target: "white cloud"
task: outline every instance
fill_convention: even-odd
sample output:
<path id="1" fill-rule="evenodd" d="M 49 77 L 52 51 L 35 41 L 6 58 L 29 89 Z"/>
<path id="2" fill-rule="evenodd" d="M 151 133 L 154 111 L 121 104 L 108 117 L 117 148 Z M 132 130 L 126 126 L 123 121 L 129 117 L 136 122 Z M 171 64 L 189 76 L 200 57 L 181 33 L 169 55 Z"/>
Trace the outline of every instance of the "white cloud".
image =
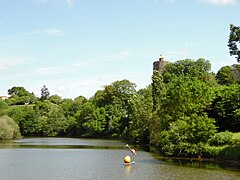
<path id="1" fill-rule="evenodd" d="M 58 66 L 54 67 L 48 67 L 40 68 L 36 70 L 35 71 L 36 74 L 44 75 L 55 74 L 61 73 L 63 70 L 63 68 Z"/>
<path id="2" fill-rule="evenodd" d="M 46 28 L 48 29 L 37 30 L 25 33 L 22 34 L 29 35 L 47 35 L 51 36 L 58 35 L 62 33 L 62 30 L 54 28 Z"/>
<path id="3" fill-rule="evenodd" d="M 70 8 L 73 6 L 75 0 L 32 0 L 33 2 L 40 3 L 40 4 L 52 2 L 51 3 L 53 2 L 54 3 L 65 3 L 69 9 Z"/>
<path id="4" fill-rule="evenodd" d="M 61 33 L 63 32 L 59 29 L 49 28 L 50 29 L 46 29 L 42 32 L 44 32 L 49 35 L 56 35 Z"/>
<path id="5" fill-rule="evenodd" d="M 106 55 L 106 57 L 112 60 L 121 60 L 126 59 L 132 54 L 128 51 L 126 51 L 122 52 L 113 54 Z"/>
<path id="6" fill-rule="evenodd" d="M 237 3 L 236 2 L 236 0 L 206 0 L 204 1 L 214 5 L 229 5 Z"/>
<path id="7" fill-rule="evenodd" d="M 99 75 L 75 79 L 63 79 L 56 81 L 49 82 L 46 84 L 51 84 L 54 91 L 49 91 L 53 94 L 57 94 L 62 97 L 67 98 L 75 98 L 81 95 L 87 97 L 85 98 L 89 98 L 95 94 L 98 90 L 103 90 L 104 86 L 109 85 L 114 82 L 118 80 L 120 80 L 127 79 L 133 83 L 136 83 L 137 87 L 136 89 L 144 88 L 151 83 L 151 76 L 145 73 L 139 72 L 123 72 L 120 74 L 111 74 Z"/>
<path id="8" fill-rule="evenodd" d="M 34 59 L 33 57 L 23 57 L 25 56 L 19 57 L 13 57 L 7 56 L 9 57 L 0 57 L 0 70 L 6 70 L 14 66 L 19 66 L 17 65 L 25 63 Z"/>

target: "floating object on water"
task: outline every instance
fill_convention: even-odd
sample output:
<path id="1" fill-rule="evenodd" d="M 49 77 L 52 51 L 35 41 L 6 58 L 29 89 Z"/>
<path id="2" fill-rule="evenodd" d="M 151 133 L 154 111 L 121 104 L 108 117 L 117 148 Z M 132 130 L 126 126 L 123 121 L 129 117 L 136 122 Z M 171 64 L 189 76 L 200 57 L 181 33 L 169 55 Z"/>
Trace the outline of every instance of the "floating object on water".
<path id="1" fill-rule="evenodd" d="M 137 155 L 137 154 L 136 150 L 131 148 L 127 143 L 126 145 L 124 146 L 129 148 L 129 150 L 133 153 L 131 154 Z"/>
<path id="2" fill-rule="evenodd" d="M 131 157 L 129 156 L 125 156 L 124 161 L 124 163 L 130 163 L 131 161 Z"/>

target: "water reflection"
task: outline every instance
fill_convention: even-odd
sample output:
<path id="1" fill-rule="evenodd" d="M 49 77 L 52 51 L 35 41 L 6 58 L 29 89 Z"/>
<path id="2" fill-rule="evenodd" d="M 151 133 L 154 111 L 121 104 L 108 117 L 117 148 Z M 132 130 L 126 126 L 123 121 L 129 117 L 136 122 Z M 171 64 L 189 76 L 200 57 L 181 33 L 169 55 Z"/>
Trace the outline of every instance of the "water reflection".
<path id="1" fill-rule="evenodd" d="M 69 138 L 26 138 L 17 140 L 9 141 L 2 141 L 0 144 L 0 149 L 19 148 L 40 148 L 61 149 L 122 149 L 125 145 L 125 143 L 119 141 L 113 140 L 108 140 L 100 139 L 102 140 L 96 139 L 89 139 Z"/>
<path id="2" fill-rule="evenodd" d="M 6 141 L 0 144 L 0 180 L 26 180 L 30 179 L 39 180 L 52 180 L 85 179 L 95 179 L 104 180 L 112 179 L 116 180 L 129 179 L 145 179 L 149 180 L 168 179 L 240 179 L 240 169 L 226 167 L 212 162 L 194 161 L 190 161 L 175 159 L 169 159 L 159 156 L 159 154 L 147 152 L 138 147 L 138 154 L 135 158 L 135 164 L 129 165 L 125 165 L 123 162 L 123 158 L 127 155 L 131 155 L 128 149 L 125 148 L 125 143 L 119 141 L 109 140 L 88 139 L 68 138 L 26 138 L 21 140 L 11 141 Z"/>

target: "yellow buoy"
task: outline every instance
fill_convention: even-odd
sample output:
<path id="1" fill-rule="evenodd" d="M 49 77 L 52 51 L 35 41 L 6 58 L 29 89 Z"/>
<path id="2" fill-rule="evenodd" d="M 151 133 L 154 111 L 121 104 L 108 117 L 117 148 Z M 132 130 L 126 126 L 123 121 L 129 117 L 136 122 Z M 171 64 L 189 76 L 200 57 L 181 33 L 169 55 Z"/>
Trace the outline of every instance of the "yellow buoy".
<path id="1" fill-rule="evenodd" d="M 131 160 L 130 156 L 125 156 L 124 161 L 124 163 L 130 163 L 131 161 Z"/>

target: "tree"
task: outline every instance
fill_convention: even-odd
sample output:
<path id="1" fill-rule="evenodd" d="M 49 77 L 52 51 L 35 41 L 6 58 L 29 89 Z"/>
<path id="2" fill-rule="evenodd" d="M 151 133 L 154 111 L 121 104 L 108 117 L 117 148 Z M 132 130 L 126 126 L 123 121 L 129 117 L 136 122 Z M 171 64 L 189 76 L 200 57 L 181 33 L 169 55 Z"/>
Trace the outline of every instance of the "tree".
<path id="1" fill-rule="evenodd" d="M 233 71 L 234 69 L 233 67 L 229 66 L 225 66 L 223 67 L 217 72 L 216 77 L 218 81 L 218 83 L 222 85 L 226 85 L 235 84 L 237 81 L 237 79 Z"/>
<path id="2" fill-rule="evenodd" d="M 154 145 L 159 147 L 161 151 L 167 155 L 182 155 L 183 152 L 189 155 L 196 155 L 200 153 L 204 143 L 206 143 L 208 137 L 210 137 L 215 131 L 214 119 L 209 118 L 205 111 L 208 109 L 213 101 L 214 95 L 212 88 L 201 80 L 192 78 L 191 76 L 185 75 L 180 75 L 179 77 L 175 76 L 166 86 L 166 98 L 164 98 L 161 107 L 157 110 L 156 114 L 151 122 L 151 143 Z M 159 120 L 155 120 L 156 117 Z M 209 130 L 209 134 L 207 134 Z"/>
<path id="3" fill-rule="evenodd" d="M 8 105 L 4 100 L 0 99 L 0 116 L 4 115 L 6 110 L 8 109 Z"/>
<path id="4" fill-rule="evenodd" d="M 171 123 L 170 126 L 169 130 L 164 130 L 161 134 L 161 139 L 159 142 L 159 146 L 161 147 L 161 151 L 166 155 L 171 156 L 201 156 L 203 151 L 203 148 L 208 139 L 212 137 L 216 131 L 216 126 L 213 124 L 215 123 L 214 119 L 209 118 L 206 114 L 204 114 L 200 116 L 194 113 L 189 116 L 183 116 L 175 121 L 176 122 Z"/>
<path id="5" fill-rule="evenodd" d="M 160 108 L 161 102 L 162 102 L 166 92 L 165 85 L 163 81 L 163 79 L 162 74 L 158 71 L 154 71 L 152 77 L 152 90 L 153 106 L 153 111 L 154 111 L 159 108 Z"/>
<path id="6" fill-rule="evenodd" d="M 62 98 L 60 96 L 56 95 L 53 95 L 49 97 L 49 101 L 50 101 L 55 104 L 59 104 L 58 105 L 62 102 Z"/>
<path id="7" fill-rule="evenodd" d="M 232 24 L 230 24 L 230 33 L 228 42 L 228 46 L 230 51 L 229 52 L 231 56 L 236 56 L 237 62 L 240 62 L 240 51 L 239 47 L 240 41 L 240 27 L 238 26 L 236 26 Z"/>
<path id="8" fill-rule="evenodd" d="M 35 108 L 35 109 L 38 114 L 37 118 L 38 117 L 37 121 L 39 129 L 38 133 L 40 134 L 38 135 L 49 136 L 54 136 L 61 135 L 65 135 L 67 130 L 72 124 L 73 123 L 71 118 L 69 119 L 67 119 L 64 115 L 64 113 L 61 107 L 53 103 L 48 100 L 43 100 L 45 101 L 36 103 Z"/>
<path id="9" fill-rule="evenodd" d="M 131 107 L 128 117 L 129 115 L 129 123 L 128 127 L 124 131 L 126 139 L 130 140 L 132 142 L 140 144 L 149 144 L 150 138 L 150 132 L 149 127 L 150 121 L 152 117 L 153 102 L 152 95 L 152 86 L 150 85 L 144 89 L 140 89 L 137 93 L 137 94 L 133 95 L 130 100 Z"/>
<path id="10" fill-rule="evenodd" d="M 48 89 L 45 84 L 41 89 L 41 99 L 40 97 L 41 101 L 47 100 L 45 99 L 49 99 L 50 94 Z"/>
<path id="11" fill-rule="evenodd" d="M 181 60 L 177 61 L 174 63 L 167 64 L 164 68 L 163 75 L 162 73 L 163 79 L 163 81 L 166 83 L 170 82 L 173 78 L 183 75 L 191 77 L 193 79 L 198 79 L 212 86 L 216 85 L 218 83 L 217 82 L 213 73 L 210 72 L 211 68 L 211 65 L 209 61 L 202 58 L 200 58 L 195 61 L 194 61 L 190 59 Z"/>
<path id="12" fill-rule="evenodd" d="M 133 95 L 137 93 L 135 89 L 136 85 L 127 80 L 122 80 L 120 81 L 116 81 L 109 85 L 105 86 L 103 90 L 100 90 L 96 92 L 94 96 L 91 100 L 95 106 L 99 108 L 104 107 L 104 108 L 106 112 L 106 131 L 107 135 L 117 137 L 121 137 L 123 132 L 128 125 L 129 123 L 129 116 L 128 116 L 131 108 L 130 105 L 130 100 Z"/>
<path id="13" fill-rule="evenodd" d="M 97 137 L 101 136 L 103 132 L 106 128 L 106 113 L 104 108 L 102 106 L 101 108 L 97 108 L 92 111 L 91 114 L 88 115 L 86 120 L 88 120 L 83 123 L 84 133 L 85 131 L 84 135 L 92 137 Z"/>
<path id="14" fill-rule="evenodd" d="M 15 121 L 11 118 L 7 116 L 4 116 L 0 117 L 0 140 L 7 140 L 11 139 L 20 138 L 21 136 L 19 129 L 19 127 Z"/>
<path id="15" fill-rule="evenodd" d="M 12 96 L 11 97 L 5 101 L 10 105 L 18 105 L 31 104 L 35 102 L 37 98 L 36 97 L 34 94 L 35 93 L 30 93 L 23 87 L 14 87 L 8 90 L 8 94 Z"/>
<path id="16" fill-rule="evenodd" d="M 223 131 L 228 130 L 232 132 L 239 132 L 240 122 L 240 85 L 236 84 L 231 84 L 233 85 L 225 86 L 221 86 L 215 89 L 216 94 L 216 98 L 214 100 L 213 104 L 211 105 L 211 109 L 209 113 L 212 117 L 216 119 L 216 123 L 219 127 L 219 131 Z"/>
<path id="17" fill-rule="evenodd" d="M 12 96 L 13 95 L 15 95 L 19 97 L 26 96 L 30 94 L 24 87 L 12 87 L 12 88 L 8 90 L 8 94 Z"/>

